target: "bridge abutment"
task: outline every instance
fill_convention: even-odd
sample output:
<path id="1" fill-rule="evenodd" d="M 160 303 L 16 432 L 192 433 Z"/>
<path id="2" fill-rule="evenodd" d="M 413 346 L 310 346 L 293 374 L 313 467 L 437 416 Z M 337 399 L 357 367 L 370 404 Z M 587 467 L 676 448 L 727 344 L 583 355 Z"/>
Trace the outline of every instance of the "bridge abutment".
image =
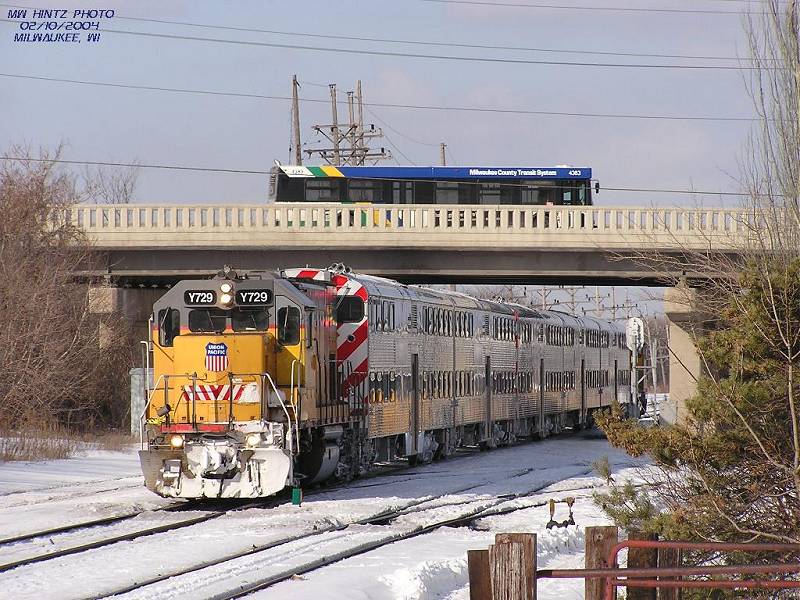
<path id="1" fill-rule="evenodd" d="M 697 393 L 697 381 L 703 371 L 702 363 L 695 344 L 696 335 L 703 326 L 704 319 L 696 304 L 696 291 L 684 284 L 665 290 L 664 307 L 668 323 L 670 380 L 669 389 L 669 400 L 661 403 L 661 419 L 670 424 L 682 422 L 687 417 L 686 401 Z"/>

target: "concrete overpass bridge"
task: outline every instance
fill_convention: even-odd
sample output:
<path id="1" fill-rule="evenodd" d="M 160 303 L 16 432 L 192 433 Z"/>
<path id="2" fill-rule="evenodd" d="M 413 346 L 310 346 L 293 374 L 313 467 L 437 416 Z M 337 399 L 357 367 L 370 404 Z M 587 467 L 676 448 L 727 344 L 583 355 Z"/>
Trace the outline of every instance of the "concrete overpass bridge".
<path id="1" fill-rule="evenodd" d="M 68 211 L 68 218 L 82 229 L 103 256 L 103 262 L 88 269 L 87 275 L 103 275 L 120 284 L 157 284 L 215 272 L 224 264 L 247 269 L 267 269 L 303 265 L 325 266 L 339 261 L 359 271 L 417 283 L 488 283 L 658 285 L 660 277 L 625 254 L 655 250 L 677 255 L 686 248 L 727 253 L 748 234 L 752 220 L 744 209 L 714 209 L 617 207 L 417 205 L 369 205 L 300 203 L 263 205 L 79 205 Z M 692 278 L 693 272 L 675 273 Z"/>
<path id="2" fill-rule="evenodd" d="M 660 285 L 664 273 L 654 273 L 630 255 L 656 250 L 680 258 L 686 249 L 730 254 L 745 241 L 754 223 L 752 213 L 742 209 L 427 205 L 355 205 L 309 203 L 261 205 L 165 205 L 75 206 L 65 216 L 85 232 L 98 251 L 98 258 L 83 275 L 101 278 L 110 283 L 90 290 L 90 309 L 97 313 L 120 311 L 132 320 L 146 325 L 154 300 L 163 292 L 158 288 L 182 278 L 210 275 L 226 264 L 245 269 L 271 269 L 304 265 L 325 266 L 340 261 L 359 271 L 417 283 L 494 283 Z M 697 317 L 680 301 L 681 289 L 667 293 L 666 311 L 670 321 L 671 401 L 666 408 L 672 421 L 680 418 L 684 400 L 693 394 L 701 366 L 689 333 Z M 676 276 L 699 277 L 676 261 Z"/>

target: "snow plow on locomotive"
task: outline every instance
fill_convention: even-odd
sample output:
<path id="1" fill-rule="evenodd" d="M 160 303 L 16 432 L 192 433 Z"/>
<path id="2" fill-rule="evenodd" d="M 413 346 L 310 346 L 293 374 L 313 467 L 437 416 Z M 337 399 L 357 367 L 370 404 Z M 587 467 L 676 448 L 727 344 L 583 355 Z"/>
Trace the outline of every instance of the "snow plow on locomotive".
<path id="1" fill-rule="evenodd" d="M 227 267 L 213 279 L 180 281 L 155 303 L 151 330 L 154 378 L 144 415 L 145 447 L 139 454 L 147 488 L 163 496 L 191 498 L 254 498 L 272 495 L 289 486 L 356 477 L 377 462 L 405 457 L 412 463 L 446 456 L 462 445 L 496 446 L 523 437 L 545 437 L 566 428 L 580 428 L 590 422 L 592 412 L 613 402 L 630 403 L 630 356 L 622 324 L 474 298 L 463 294 L 404 285 L 385 279 L 351 273 L 340 266 L 327 269 L 287 269 L 278 273 L 254 272 L 239 274 Z"/>

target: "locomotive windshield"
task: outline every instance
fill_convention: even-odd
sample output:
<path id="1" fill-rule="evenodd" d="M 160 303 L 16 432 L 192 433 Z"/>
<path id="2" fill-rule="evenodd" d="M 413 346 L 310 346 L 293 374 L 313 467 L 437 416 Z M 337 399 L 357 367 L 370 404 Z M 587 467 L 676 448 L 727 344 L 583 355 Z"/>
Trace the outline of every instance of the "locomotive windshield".
<path id="1" fill-rule="evenodd" d="M 260 331 L 267 331 L 269 322 L 269 314 L 267 309 L 247 309 L 237 308 L 229 310 L 214 308 L 194 309 L 189 312 L 188 321 L 189 330 L 194 333 L 224 333 L 229 317 L 233 331 L 237 332 Z"/>
<path id="2" fill-rule="evenodd" d="M 216 308 L 210 308 L 206 309 L 195 309 L 190 311 L 188 321 L 189 331 L 197 333 L 222 333 L 225 329 L 227 319 L 228 315 L 228 311 Z"/>
<path id="3" fill-rule="evenodd" d="M 235 309 L 231 311 L 231 319 L 232 327 L 235 332 L 258 331 L 267 331 L 269 322 L 269 315 L 267 309 Z"/>

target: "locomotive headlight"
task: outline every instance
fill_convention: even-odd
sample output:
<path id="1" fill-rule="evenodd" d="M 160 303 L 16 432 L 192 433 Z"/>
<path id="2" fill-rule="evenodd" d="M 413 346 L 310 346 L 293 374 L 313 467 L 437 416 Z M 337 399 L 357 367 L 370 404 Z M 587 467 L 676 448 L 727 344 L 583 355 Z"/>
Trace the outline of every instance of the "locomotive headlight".
<path id="1" fill-rule="evenodd" d="M 223 304 L 227 305 L 231 303 L 233 299 L 231 294 L 226 293 L 222 293 L 220 297 L 220 302 Z"/>
<path id="2" fill-rule="evenodd" d="M 246 446 L 252 448 L 258 446 L 260 443 L 262 438 L 260 433 L 248 433 L 245 438 L 245 442 Z"/>
<path id="3" fill-rule="evenodd" d="M 233 289 L 231 284 L 227 282 L 225 282 L 220 285 L 220 291 L 224 294 L 230 294 L 231 290 Z"/>
<path id="4" fill-rule="evenodd" d="M 184 443 L 184 439 L 182 435 L 172 435 L 169 439 L 170 446 L 176 449 L 183 447 Z"/>

